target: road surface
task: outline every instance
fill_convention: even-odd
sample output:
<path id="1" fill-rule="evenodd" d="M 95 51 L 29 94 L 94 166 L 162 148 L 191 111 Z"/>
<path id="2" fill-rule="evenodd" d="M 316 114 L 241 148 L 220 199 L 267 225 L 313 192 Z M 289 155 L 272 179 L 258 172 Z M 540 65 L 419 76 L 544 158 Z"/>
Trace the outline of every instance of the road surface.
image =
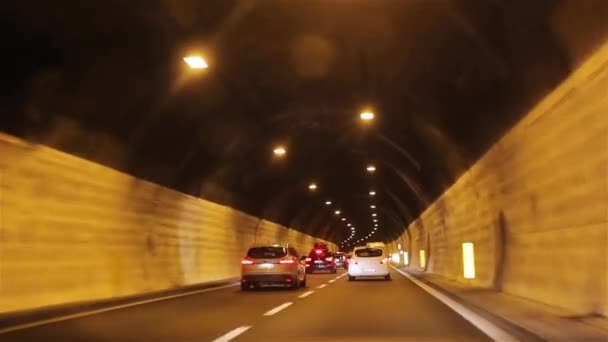
<path id="1" fill-rule="evenodd" d="M 274 289 L 243 292 L 236 286 L 120 309 L 15 331 L 0 335 L 0 341 L 191 341 L 333 341 L 487 341 L 491 339 L 451 309 L 400 274 L 392 271 L 392 281 L 376 280 L 364 280 L 349 282 L 343 271 L 336 274 L 319 274 L 309 275 L 307 288 L 298 290 Z"/>

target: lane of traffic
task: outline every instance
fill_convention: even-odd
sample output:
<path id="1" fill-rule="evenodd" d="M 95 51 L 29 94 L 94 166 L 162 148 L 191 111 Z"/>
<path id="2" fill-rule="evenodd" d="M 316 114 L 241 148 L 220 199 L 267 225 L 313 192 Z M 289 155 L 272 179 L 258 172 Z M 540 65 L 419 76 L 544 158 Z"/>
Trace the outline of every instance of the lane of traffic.
<path id="1" fill-rule="evenodd" d="M 286 302 L 293 302 L 300 295 L 312 290 L 336 276 L 335 274 L 315 274 L 308 277 L 308 287 L 297 291 L 287 289 L 271 288 L 243 292 L 238 286 L 126 308 L 94 315 L 44 325 L 0 335 L 1 341 L 39 341 L 43 340 L 62 341 L 174 341 L 186 340 L 210 341 L 238 327 L 254 324 L 263 317 L 264 313 Z"/>
<path id="2" fill-rule="evenodd" d="M 392 281 L 387 281 L 382 278 L 374 278 L 349 281 L 347 277 L 342 277 L 332 283 L 327 282 L 325 287 L 306 300 L 296 302 L 286 310 L 258 322 L 245 333 L 233 341 L 264 341 L 287 340 L 295 342 L 300 341 L 413 341 L 444 341 L 448 340 L 485 341 L 491 340 L 478 329 L 442 303 L 399 274 L 394 271 Z"/>

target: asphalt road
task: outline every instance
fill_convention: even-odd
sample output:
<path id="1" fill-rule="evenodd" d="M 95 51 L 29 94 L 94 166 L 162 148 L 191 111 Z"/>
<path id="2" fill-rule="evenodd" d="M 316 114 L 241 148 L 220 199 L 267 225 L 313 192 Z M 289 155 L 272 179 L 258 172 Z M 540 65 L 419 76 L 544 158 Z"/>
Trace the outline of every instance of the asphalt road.
<path id="1" fill-rule="evenodd" d="M 39 326 L 0 335 L 0 341 L 202 341 L 276 341 L 454 341 L 489 341 L 488 337 L 452 310 L 401 275 L 392 271 L 393 281 L 363 280 L 349 282 L 344 273 L 308 275 L 308 288 L 299 290 L 275 289 L 244 292 L 237 286 L 116 310 Z"/>

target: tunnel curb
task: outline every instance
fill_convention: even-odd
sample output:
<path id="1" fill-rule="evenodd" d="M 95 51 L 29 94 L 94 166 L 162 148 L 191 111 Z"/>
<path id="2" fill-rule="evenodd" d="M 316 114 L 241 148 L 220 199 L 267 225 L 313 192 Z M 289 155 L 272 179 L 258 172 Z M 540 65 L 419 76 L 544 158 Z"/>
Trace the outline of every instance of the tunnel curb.
<path id="1" fill-rule="evenodd" d="M 45 321 L 50 321 L 65 320 L 80 317 L 88 314 L 94 314 L 98 311 L 109 311 L 116 310 L 126 307 L 174 298 L 176 296 L 186 296 L 190 294 L 195 294 L 200 291 L 229 286 L 238 284 L 239 278 L 229 278 L 224 280 L 213 281 L 164 290 L 149 292 L 142 294 L 131 295 L 114 298 L 55 305 L 29 310 L 4 313 L 0 313 L 0 334 L 12 330 L 19 330 L 18 326 L 45 324 Z"/>

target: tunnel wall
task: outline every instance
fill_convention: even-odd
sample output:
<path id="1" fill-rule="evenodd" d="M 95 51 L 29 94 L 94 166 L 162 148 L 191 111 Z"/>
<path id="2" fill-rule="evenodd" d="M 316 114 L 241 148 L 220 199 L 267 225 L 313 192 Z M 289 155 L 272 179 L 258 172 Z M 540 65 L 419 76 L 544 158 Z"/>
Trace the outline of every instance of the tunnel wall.
<path id="1" fill-rule="evenodd" d="M 240 260 L 249 246 L 255 242 L 291 242 L 302 252 L 307 251 L 317 239 L 292 229 L 248 215 L 228 207 L 190 196 L 141 180 L 108 168 L 43 146 L 31 144 L 5 135 L 0 135 L 0 313 L 32 309 L 46 306 L 89 301 L 133 295 L 237 277 L 240 273 Z"/>
<path id="2" fill-rule="evenodd" d="M 608 43 L 599 49 L 577 70 L 519 122 L 412 223 L 399 239 L 390 244 L 394 253 L 399 242 L 408 253 L 410 269 L 435 273 L 473 287 L 495 288 L 511 294 L 565 309 L 564 315 L 608 314 L 607 250 L 608 212 Z M 476 275 L 475 279 L 465 279 L 463 273 L 462 242 L 474 242 Z M 426 269 L 421 267 L 419 250 L 425 250 L 427 261 Z"/>

